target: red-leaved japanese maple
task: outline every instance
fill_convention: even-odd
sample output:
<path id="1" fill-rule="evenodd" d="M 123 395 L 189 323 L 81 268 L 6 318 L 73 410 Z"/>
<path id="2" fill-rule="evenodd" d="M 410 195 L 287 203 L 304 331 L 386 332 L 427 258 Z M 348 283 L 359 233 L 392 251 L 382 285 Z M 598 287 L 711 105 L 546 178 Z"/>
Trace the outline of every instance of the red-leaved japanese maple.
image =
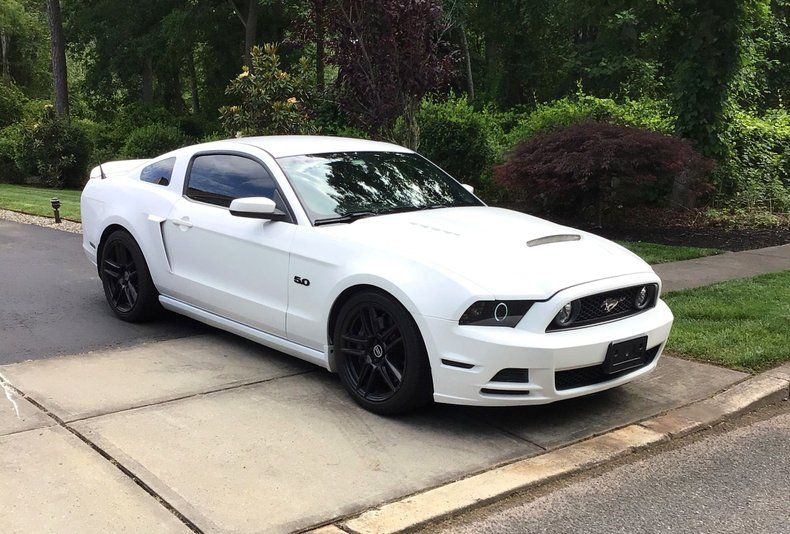
<path id="1" fill-rule="evenodd" d="M 595 214 L 600 225 L 604 215 L 619 202 L 633 205 L 667 203 L 670 197 L 702 194 L 709 188 L 703 179 L 713 166 L 712 161 L 701 156 L 687 140 L 643 129 L 606 123 L 589 122 L 572 125 L 536 135 L 519 143 L 504 164 L 497 166 L 494 171 L 496 180 L 510 191 L 514 201 L 536 208 L 564 215 Z"/>

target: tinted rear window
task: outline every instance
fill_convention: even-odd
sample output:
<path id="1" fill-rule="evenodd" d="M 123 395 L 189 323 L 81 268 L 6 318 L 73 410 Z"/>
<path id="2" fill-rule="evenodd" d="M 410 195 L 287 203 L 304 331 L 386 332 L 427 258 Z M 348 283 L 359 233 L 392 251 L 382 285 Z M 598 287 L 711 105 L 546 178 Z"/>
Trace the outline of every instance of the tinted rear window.
<path id="1" fill-rule="evenodd" d="M 142 169 L 140 177 L 140 180 L 159 185 L 169 185 L 176 160 L 176 158 L 172 157 L 157 162 L 147 166 Z"/>

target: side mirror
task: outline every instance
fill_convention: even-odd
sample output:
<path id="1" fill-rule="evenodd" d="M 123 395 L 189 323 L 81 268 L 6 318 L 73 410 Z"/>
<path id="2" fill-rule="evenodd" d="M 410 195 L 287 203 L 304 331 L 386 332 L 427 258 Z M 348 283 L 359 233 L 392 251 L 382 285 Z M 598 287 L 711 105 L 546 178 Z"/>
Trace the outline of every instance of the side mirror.
<path id="1" fill-rule="evenodd" d="M 474 188 L 472 185 L 466 184 L 461 184 L 468 192 L 473 193 L 474 193 Z"/>
<path id="2" fill-rule="evenodd" d="M 270 220 L 285 220 L 288 216 L 276 208 L 276 204 L 272 199 L 264 197 L 248 197 L 246 198 L 239 198 L 232 201 L 229 208 L 231 215 L 240 217 Z"/>

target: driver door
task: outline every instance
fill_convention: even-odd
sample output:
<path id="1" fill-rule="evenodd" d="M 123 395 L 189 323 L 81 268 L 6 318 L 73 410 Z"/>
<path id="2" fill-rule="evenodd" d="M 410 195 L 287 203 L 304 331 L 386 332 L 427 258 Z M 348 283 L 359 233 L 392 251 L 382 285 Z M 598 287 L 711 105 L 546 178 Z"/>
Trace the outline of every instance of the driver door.
<path id="1" fill-rule="evenodd" d="M 274 179 L 262 162 L 245 154 L 237 153 L 205 153 L 194 156 L 187 171 L 184 196 L 175 203 L 164 225 L 164 240 L 173 277 L 173 296 L 193 305 L 268 333 L 284 337 L 288 296 L 288 272 L 291 243 L 296 229 L 291 217 L 289 221 L 273 221 L 232 216 L 228 208 L 232 199 L 248 197 L 270 197 L 284 213 L 290 213 Z"/>

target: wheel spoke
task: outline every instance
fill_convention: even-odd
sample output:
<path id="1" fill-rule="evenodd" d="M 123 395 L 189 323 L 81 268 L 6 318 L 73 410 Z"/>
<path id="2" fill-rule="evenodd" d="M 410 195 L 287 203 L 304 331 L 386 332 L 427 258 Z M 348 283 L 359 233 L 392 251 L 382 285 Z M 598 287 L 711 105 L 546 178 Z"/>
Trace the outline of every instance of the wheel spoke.
<path id="1" fill-rule="evenodd" d="M 402 343 L 403 339 L 400 335 L 387 343 L 387 351 L 389 351 L 396 347 Z"/>
<path id="2" fill-rule="evenodd" d="M 381 334 L 381 338 L 386 342 L 390 336 L 394 334 L 399 331 L 398 330 L 397 326 L 394 322 L 393 324 L 385 329 Z"/>
<path id="3" fill-rule="evenodd" d="M 366 345 L 368 341 L 365 337 L 354 336 L 346 334 L 341 336 L 342 340 L 347 342 Z"/>
<path id="4" fill-rule="evenodd" d="M 389 366 L 383 366 L 378 368 L 377 368 L 381 377 L 386 385 L 392 392 L 396 391 L 397 387 L 396 385 L 390 376 L 388 370 Z"/>
<path id="5" fill-rule="evenodd" d="M 369 365 L 365 365 L 360 373 L 359 378 L 357 382 L 357 387 L 362 391 L 365 396 L 368 396 L 372 390 L 372 387 L 375 380 L 375 367 Z"/>
<path id="6" fill-rule="evenodd" d="M 393 374 L 399 385 L 402 379 L 402 374 L 400 370 L 391 362 L 389 358 L 385 358 L 385 365 L 388 370 Z"/>
<path id="7" fill-rule="evenodd" d="M 363 330 L 363 334 L 369 337 L 373 337 L 375 334 L 373 318 L 375 318 L 375 313 L 372 308 L 364 308 L 360 311 L 359 315 Z"/>
<path id="8" fill-rule="evenodd" d="M 137 291 L 133 284 L 129 284 L 126 286 L 127 292 L 127 296 L 129 299 L 129 304 L 132 305 L 136 302 L 137 298 Z"/>
<path id="9" fill-rule="evenodd" d="M 125 308 L 126 305 L 131 305 L 130 298 L 127 290 L 127 286 L 121 285 L 120 284 L 118 294 L 119 296 L 118 301 L 118 305 L 120 308 L 123 303 Z"/>
<path id="10" fill-rule="evenodd" d="M 120 284 L 111 284 L 109 286 L 111 299 L 111 303 L 114 308 L 118 306 L 119 297 L 121 292 L 121 288 Z"/>
<path id="11" fill-rule="evenodd" d="M 341 350 L 344 354 L 348 354 L 357 358 L 361 357 L 365 355 L 366 351 L 362 349 L 356 349 L 345 347 L 341 348 Z"/>
<path id="12" fill-rule="evenodd" d="M 108 275 L 113 278 L 117 279 L 120 275 L 121 271 L 121 266 L 118 264 L 108 259 L 104 259 L 104 273 Z"/>

